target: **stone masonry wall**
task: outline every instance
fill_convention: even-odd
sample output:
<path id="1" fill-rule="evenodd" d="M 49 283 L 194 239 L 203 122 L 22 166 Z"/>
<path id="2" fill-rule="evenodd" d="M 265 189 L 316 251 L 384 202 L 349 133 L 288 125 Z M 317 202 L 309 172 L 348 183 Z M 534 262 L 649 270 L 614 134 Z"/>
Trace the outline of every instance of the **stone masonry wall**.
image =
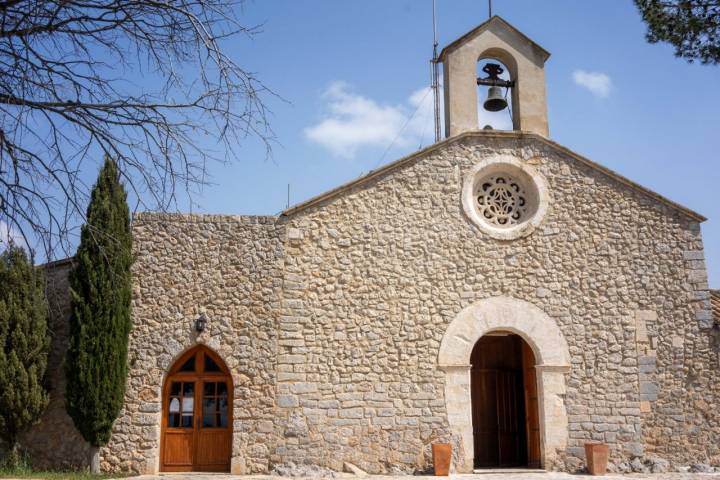
<path id="1" fill-rule="evenodd" d="M 40 423 L 32 427 L 21 436 L 20 443 L 35 468 L 42 469 L 52 468 L 57 469 L 82 469 L 88 466 L 90 448 L 75 427 L 65 408 L 65 388 L 64 359 L 69 339 L 70 296 L 68 278 L 71 263 L 68 259 L 45 265 L 45 272 L 47 285 L 46 294 L 48 299 L 50 315 L 49 328 L 52 337 L 46 377 L 50 400 L 47 408 L 43 414 Z"/>
<path id="2" fill-rule="evenodd" d="M 438 348 L 449 325 L 462 309 L 478 300 L 499 295 L 525 300 L 537 306 L 557 323 L 569 346 L 572 369 L 565 375 L 568 446 L 548 468 L 575 470 L 582 464 L 584 441 L 598 440 L 610 443 L 612 464 L 618 469 L 635 457 L 661 456 L 678 465 L 700 462 L 720 463 L 718 345 L 710 341 L 711 321 L 700 228 L 696 221 L 550 145 L 532 137 L 479 134 L 458 139 L 325 201 L 282 217 L 140 214 L 133 221 L 137 259 L 134 268 L 133 317 L 126 402 L 109 445 L 101 450 L 103 469 L 112 471 L 155 472 L 159 466 L 161 390 L 166 371 L 185 350 L 201 342 L 218 352 L 232 372 L 235 386 L 232 465 L 233 473 L 267 472 L 280 463 L 299 462 L 341 470 L 347 461 L 373 473 L 426 470 L 430 465 L 430 443 L 445 439 L 459 445 L 449 430 L 445 399 L 445 374 L 437 368 Z M 511 154 L 536 167 L 547 179 L 551 197 L 547 218 L 530 237 L 509 241 L 494 240 L 479 231 L 461 211 L 461 189 L 465 173 L 478 162 L 494 154 Z M 70 463 L 87 457 L 84 445 L 62 415 L 40 426 L 32 438 L 41 452 L 59 451 Z M 210 320 L 206 331 L 197 335 L 192 323 L 203 312 Z M 60 349 L 52 355 L 59 366 Z M 55 396 L 55 412 L 63 401 Z"/>
<path id="3" fill-rule="evenodd" d="M 653 302 L 664 307 L 666 318 L 650 311 L 638 317 L 639 321 L 645 320 L 647 333 L 645 341 L 638 341 L 642 417 L 647 451 L 682 464 L 698 462 L 720 463 L 720 415 L 718 411 L 720 396 L 720 380 L 718 358 L 720 346 L 712 337 L 713 322 L 701 234 L 699 226 L 693 226 L 684 232 L 685 240 L 681 253 L 685 268 L 676 270 L 680 274 L 686 274 L 686 279 L 676 300 L 670 299 L 657 292 L 652 292 Z M 675 303 L 684 300 L 689 305 L 690 315 L 682 316 L 672 310 Z M 657 244 L 656 249 L 667 249 L 665 244 Z"/>
<path id="4" fill-rule="evenodd" d="M 140 214 L 133 219 L 134 247 L 137 257 L 133 270 L 133 327 L 130 338 L 129 359 L 130 370 L 124 409 L 115 424 L 110 444 L 101 450 L 101 468 L 112 471 L 156 472 L 159 464 L 161 391 L 165 374 L 176 359 L 185 351 L 198 343 L 206 344 L 224 359 L 232 374 L 234 383 L 232 473 L 264 472 L 268 470 L 270 451 L 276 443 L 273 431 L 275 366 L 276 356 L 275 313 L 279 308 L 281 282 L 279 264 L 283 250 L 274 217 L 236 217 L 232 216 Z M 203 312 L 209 320 L 206 330 L 199 335 L 194 329 L 194 320 Z"/>
<path id="5" fill-rule="evenodd" d="M 718 368 L 709 351 L 707 289 L 698 222 L 549 145 L 532 138 L 474 135 L 425 154 L 411 163 L 287 217 L 287 238 L 282 309 L 278 321 L 278 360 L 277 395 L 279 431 L 285 438 L 272 453 L 272 462 L 310 462 L 339 470 L 347 460 L 370 472 L 425 470 L 430 465 L 429 444 L 449 437 L 444 395 L 444 374 L 437 369 L 438 347 L 449 324 L 462 309 L 477 300 L 502 294 L 534 303 L 557 322 L 568 343 L 572 359 L 565 402 L 569 418 L 568 447 L 554 468 L 577 469 L 584 458 L 582 444 L 588 440 L 606 441 L 611 447 L 611 461 L 619 467 L 633 458 L 656 453 L 680 465 L 700 461 L 719 462 Z M 463 176 L 478 161 L 498 153 L 514 155 L 535 166 L 546 177 L 552 198 L 546 219 L 531 236 L 509 242 L 494 240 L 479 232 L 464 215 L 460 201 Z"/>

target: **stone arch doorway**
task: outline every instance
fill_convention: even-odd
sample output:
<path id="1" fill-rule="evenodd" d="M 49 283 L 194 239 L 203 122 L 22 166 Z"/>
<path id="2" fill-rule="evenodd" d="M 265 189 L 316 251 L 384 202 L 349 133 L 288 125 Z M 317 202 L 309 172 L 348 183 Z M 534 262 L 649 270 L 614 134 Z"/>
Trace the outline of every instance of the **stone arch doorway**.
<path id="1" fill-rule="evenodd" d="M 509 332 L 497 331 L 488 334 L 479 339 L 472 350 L 471 359 L 471 392 L 474 456 L 474 468 L 540 467 L 540 445 L 538 403 L 534 354 L 528 344 L 518 335 Z"/>
<path id="2" fill-rule="evenodd" d="M 534 305 L 525 301 L 509 297 L 493 297 L 475 302 L 461 311 L 450 324 L 441 342 L 438 358 L 438 367 L 445 372 L 445 401 L 450 431 L 458 445 L 457 455 L 453 457 L 456 470 L 462 473 L 473 472 L 475 453 L 473 430 L 471 387 L 471 355 L 476 344 L 483 336 L 493 332 L 506 332 L 521 337 L 531 350 L 535 361 L 534 370 L 537 387 L 538 417 L 540 444 L 540 466 L 547 469 L 552 467 L 559 452 L 566 450 L 568 434 L 568 421 L 564 402 L 565 388 L 565 375 L 570 369 L 570 356 L 568 347 L 563 335 L 555 321 Z"/>
<path id="3" fill-rule="evenodd" d="M 198 345 L 185 353 L 175 362 L 169 371 L 163 387 L 161 434 L 161 453 L 160 470 L 168 472 L 193 471 L 203 471 L 230 472 L 230 466 L 232 439 L 232 396 L 233 388 L 232 379 L 226 365 L 218 355 L 205 346 Z"/>

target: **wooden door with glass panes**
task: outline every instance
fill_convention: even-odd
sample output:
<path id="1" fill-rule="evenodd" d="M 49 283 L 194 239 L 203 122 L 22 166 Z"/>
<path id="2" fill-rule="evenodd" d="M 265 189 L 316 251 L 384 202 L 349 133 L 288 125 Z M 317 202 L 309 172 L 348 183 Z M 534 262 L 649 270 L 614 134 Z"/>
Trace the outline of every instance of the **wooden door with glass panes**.
<path id="1" fill-rule="evenodd" d="M 232 439 L 232 380 L 226 367 L 219 357 L 205 347 L 199 345 L 182 356 L 171 369 L 164 386 L 161 449 L 161 470 L 170 472 L 175 471 L 229 471 Z"/>

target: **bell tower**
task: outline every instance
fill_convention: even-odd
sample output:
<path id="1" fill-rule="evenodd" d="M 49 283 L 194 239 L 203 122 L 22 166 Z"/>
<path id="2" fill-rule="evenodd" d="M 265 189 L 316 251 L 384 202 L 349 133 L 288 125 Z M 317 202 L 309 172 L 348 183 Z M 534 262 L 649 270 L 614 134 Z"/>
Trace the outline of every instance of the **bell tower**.
<path id="1" fill-rule="evenodd" d="M 484 100 L 485 108 L 494 111 L 503 107 L 503 98 L 500 93 L 503 87 L 511 90 L 513 129 L 548 136 L 548 129 L 544 65 L 550 54 L 500 17 L 494 16 L 444 48 L 438 60 L 443 63 L 445 116 L 445 137 L 451 137 L 466 132 L 480 129 L 478 117 L 478 91 L 480 86 L 484 94 L 486 85 L 490 87 L 490 99 Z M 489 75 L 484 78 L 477 78 L 478 62 L 494 61 L 502 62 L 508 70 L 510 80 L 500 80 L 497 75 L 498 70 L 493 67 L 482 69 Z"/>

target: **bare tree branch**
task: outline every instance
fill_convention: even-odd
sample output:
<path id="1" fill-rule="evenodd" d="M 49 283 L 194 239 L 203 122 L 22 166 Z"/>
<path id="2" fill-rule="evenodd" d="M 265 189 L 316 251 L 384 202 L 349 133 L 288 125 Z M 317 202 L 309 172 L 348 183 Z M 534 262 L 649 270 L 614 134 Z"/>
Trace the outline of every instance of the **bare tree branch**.
<path id="1" fill-rule="evenodd" d="M 59 249 L 68 252 L 71 245 L 70 236 L 83 216 L 89 190 L 81 175 L 89 165 L 98 166 L 105 154 L 115 158 L 126 185 L 141 207 L 164 210 L 176 206 L 179 192 L 189 192 L 206 181 L 208 161 L 237 159 L 237 146 L 250 137 L 262 140 L 269 154 L 273 138 L 264 99 L 273 95 L 253 73 L 239 66 L 221 49 L 221 42 L 230 37 L 252 38 L 260 28 L 243 26 L 234 15 L 243 0 L 0 0 L 0 220 L 43 249 L 49 259 Z M 210 152 L 198 139 L 211 139 L 217 146 L 217 152 Z M 131 78 L 142 78 L 142 86 L 135 85 Z"/>

